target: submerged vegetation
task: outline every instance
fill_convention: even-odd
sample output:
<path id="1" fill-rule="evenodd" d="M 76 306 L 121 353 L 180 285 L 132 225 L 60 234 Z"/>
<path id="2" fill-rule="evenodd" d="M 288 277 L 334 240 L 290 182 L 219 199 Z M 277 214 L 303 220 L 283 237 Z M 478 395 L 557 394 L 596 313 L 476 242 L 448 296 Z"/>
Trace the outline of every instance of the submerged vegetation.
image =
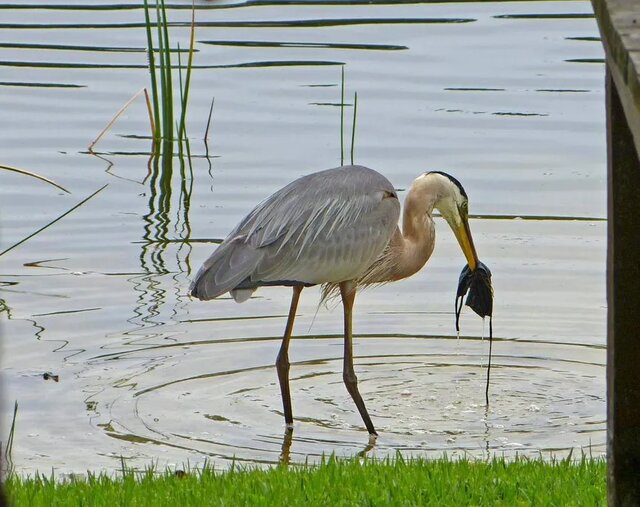
<path id="1" fill-rule="evenodd" d="M 62 481 L 40 475 L 30 478 L 10 477 L 6 484 L 9 495 L 17 506 L 28 505 L 33 507 L 67 505 L 105 506 L 120 505 L 265 505 L 332 505 L 341 506 L 364 505 L 428 505 L 447 506 L 476 505 L 534 505 L 593 506 L 606 504 L 606 464 L 604 460 L 584 458 L 574 463 L 569 459 L 551 462 L 521 459 L 512 462 L 496 459 L 486 462 L 414 459 L 406 460 L 399 455 L 395 459 L 377 460 L 342 460 L 331 458 L 317 466 L 281 467 L 264 469 L 235 467 L 223 474 L 207 467 L 193 471 L 156 473 L 152 470 L 139 474 L 128 470 L 118 479 L 102 474 Z"/>

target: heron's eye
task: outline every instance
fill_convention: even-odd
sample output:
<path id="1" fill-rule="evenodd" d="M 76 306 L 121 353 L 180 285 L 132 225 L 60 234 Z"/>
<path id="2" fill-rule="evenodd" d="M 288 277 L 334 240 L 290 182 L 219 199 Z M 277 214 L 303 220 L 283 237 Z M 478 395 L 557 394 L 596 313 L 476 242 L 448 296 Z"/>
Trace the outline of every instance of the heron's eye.
<path id="1" fill-rule="evenodd" d="M 383 199 L 390 198 L 396 198 L 397 200 L 397 195 L 395 192 L 385 191 L 383 193 Z"/>

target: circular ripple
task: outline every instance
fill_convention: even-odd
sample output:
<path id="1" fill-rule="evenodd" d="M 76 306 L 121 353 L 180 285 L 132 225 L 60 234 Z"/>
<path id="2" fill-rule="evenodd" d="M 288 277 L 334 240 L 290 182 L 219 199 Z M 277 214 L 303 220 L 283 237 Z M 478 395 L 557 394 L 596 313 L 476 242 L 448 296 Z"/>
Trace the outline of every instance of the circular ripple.
<path id="1" fill-rule="evenodd" d="M 440 456 L 445 451 L 450 455 L 490 456 L 494 454 L 563 454 L 572 449 L 590 447 L 592 453 L 604 451 L 605 414 L 604 350 L 580 345 L 500 340 L 494 344 L 490 390 L 490 408 L 485 408 L 486 344 L 473 340 L 365 337 L 356 339 L 356 367 L 360 390 L 380 437 L 373 452 L 379 456 L 401 451 L 414 455 Z M 159 445 L 174 461 L 212 458 L 215 463 L 228 460 L 275 464 L 281 457 L 283 442 L 283 421 L 280 394 L 273 362 L 280 339 L 260 339 L 231 343 L 214 342 L 147 349 L 126 356 L 136 364 L 135 389 L 108 402 L 110 409 L 109 435 L 133 442 Z M 325 454 L 353 455 L 364 449 L 368 439 L 359 415 L 342 382 L 342 340 L 335 337 L 295 341 L 291 350 L 291 387 L 295 425 L 290 458 L 298 462 Z M 235 369 L 228 368 L 239 363 L 247 366 Z"/>

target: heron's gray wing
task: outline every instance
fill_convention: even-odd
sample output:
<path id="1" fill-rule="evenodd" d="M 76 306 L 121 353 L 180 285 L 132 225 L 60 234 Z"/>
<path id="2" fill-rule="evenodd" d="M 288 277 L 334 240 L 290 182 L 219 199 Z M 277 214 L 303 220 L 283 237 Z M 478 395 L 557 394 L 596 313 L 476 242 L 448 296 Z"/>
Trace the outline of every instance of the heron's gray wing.
<path id="1" fill-rule="evenodd" d="M 373 170 L 359 166 L 348 166 L 310 174 L 289 184 L 258 205 L 233 231 L 201 268 L 192 286 L 192 294 L 202 299 L 209 299 L 237 287 L 246 288 L 281 282 L 320 283 L 352 279 L 362 274 L 384 249 L 397 225 L 400 209 L 393 187 L 387 179 Z"/>
<path id="2" fill-rule="evenodd" d="M 202 300 L 212 299 L 234 288 L 242 282 L 252 271 L 261 254 L 258 250 L 246 247 L 244 236 L 235 236 L 224 241 L 202 265 L 190 287 L 190 294 Z"/>

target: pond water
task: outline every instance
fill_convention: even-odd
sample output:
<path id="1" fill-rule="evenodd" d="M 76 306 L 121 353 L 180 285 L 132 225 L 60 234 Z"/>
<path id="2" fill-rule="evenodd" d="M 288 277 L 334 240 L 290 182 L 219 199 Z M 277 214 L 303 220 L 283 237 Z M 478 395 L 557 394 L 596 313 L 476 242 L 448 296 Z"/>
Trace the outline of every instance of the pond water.
<path id="1" fill-rule="evenodd" d="M 493 269 L 495 300 L 491 408 L 483 406 L 488 346 L 482 321 L 466 308 L 460 338 L 456 339 L 453 310 L 458 275 L 465 262 L 445 222 L 437 218 L 438 244 L 426 268 L 410 279 L 360 293 L 354 317 L 356 367 L 362 394 L 381 437 L 369 455 L 484 456 L 500 455 L 563 456 L 574 450 L 600 455 L 605 451 L 605 330 L 606 176 L 602 48 L 589 2 L 386 3 L 305 1 L 197 2 L 196 54 L 187 125 L 193 156 L 192 192 L 186 199 L 175 170 L 172 194 L 159 193 L 147 176 L 150 145 L 146 105 L 138 97 L 90 154 L 86 149 L 122 105 L 149 82 L 142 3 L 65 3 L 54 0 L 9 0 L 0 4 L 0 163 L 39 172 L 68 188 L 70 195 L 23 176 L 0 170 L 1 252 L 46 225 L 107 183 L 104 190 L 56 223 L 2 256 L 0 268 L 3 391 L 2 438 L 5 442 L 15 401 L 19 404 L 12 456 L 18 472 L 67 472 L 119 469 L 122 457 L 132 467 L 211 463 L 224 469 L 234 459 L 249 464 L 278 463 L 282 455 L 284 424 L 274 363 L 289 306 L 290 288 L 263 289 L 241 306 L 226 296 L 206 303 L 189 299 L 186 292 L 194 272 L 236 222 L 264 197 L 300 175 L 340 164 L 340 74 L 345 66 L 347 131 L 351 124 L 353 92 L 359 92 L 354 160 L 383 172 L 403 194 L 413 178 L 425 170 L 446 170 L 462 181 L 470 197 L 472 229 L 480 258 Z M 354 455 L 366 449 L 368 436 L 341 380 L 342 312 L 336 305 L 318 307 L 319 290 L 304 290 L 290 350 L 295 429 L 288 453 L 292 462 L 314 461 L 324 454 Z M 178 0 L 170 4 L 171 39 L 185 49 L 189 44 L 190 1 Z M 203 142 L 210 104 L 216 97 L 208 145 Z"/>

